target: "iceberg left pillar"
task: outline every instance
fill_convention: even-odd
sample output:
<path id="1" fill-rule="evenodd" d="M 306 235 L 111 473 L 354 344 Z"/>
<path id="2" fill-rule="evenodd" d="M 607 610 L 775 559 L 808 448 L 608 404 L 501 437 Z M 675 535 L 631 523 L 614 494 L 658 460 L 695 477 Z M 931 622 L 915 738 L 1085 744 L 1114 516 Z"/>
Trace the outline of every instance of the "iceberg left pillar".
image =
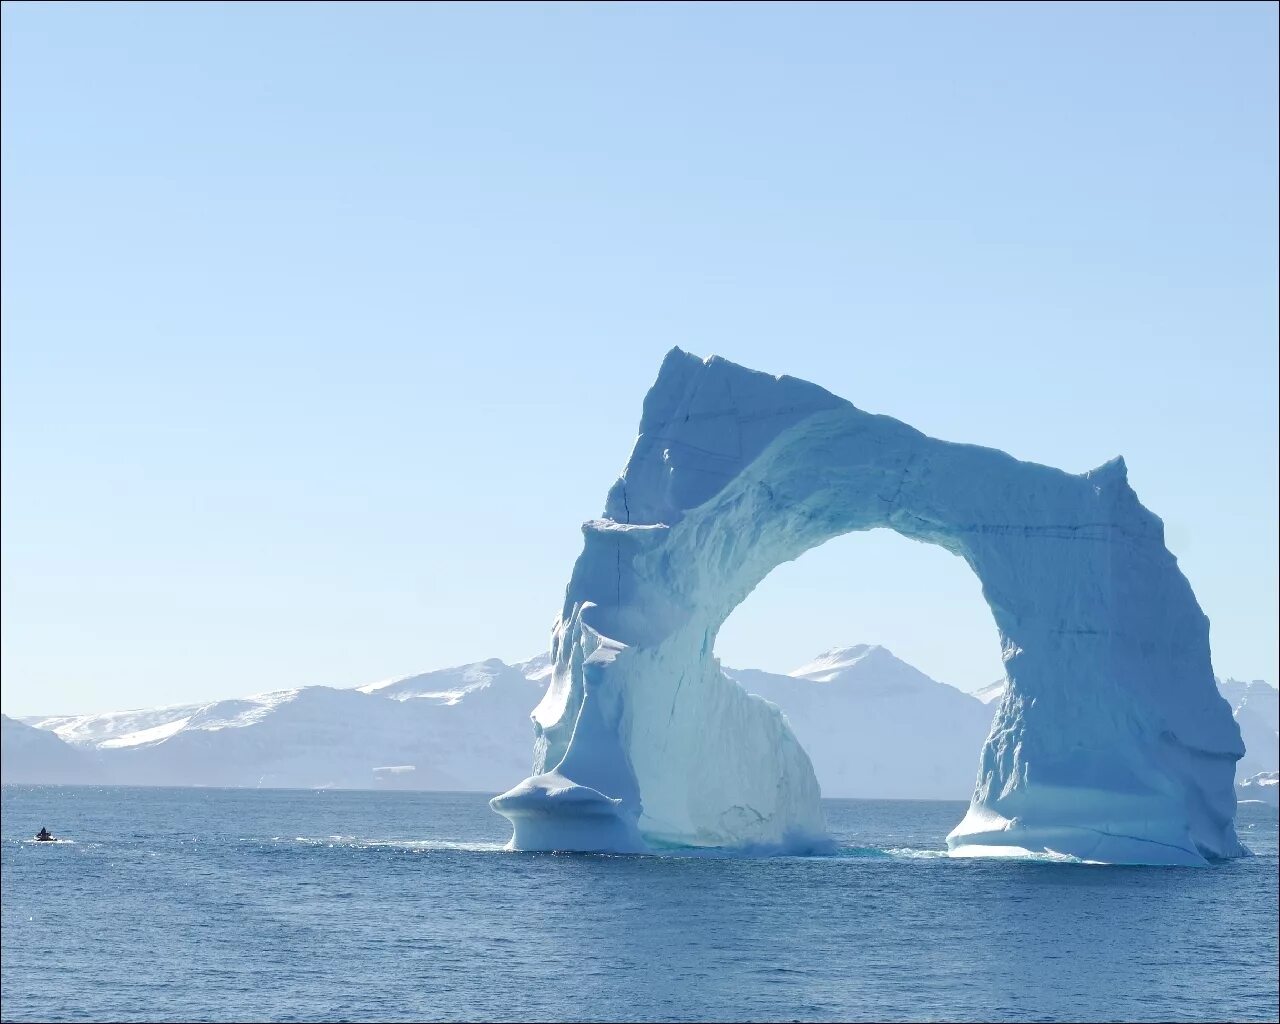
<path id="1" fill-rule="evenodd" d="M 621 650 L 582 621 L 583 607 L 577 607 L 568 622 L 558 623 L 555 631 L 553 680 L 543 701 L 535 711 L 535 774 L 491 801 L 491 807 L 512 822 L 513 834 L 507 848 L 520 851 L 642 852 L 647 848 L 636 826 L 641 812 L 638 786 L 619 742 L 616 724 L 600 691 L 608 678 L 602 671 Z"/>

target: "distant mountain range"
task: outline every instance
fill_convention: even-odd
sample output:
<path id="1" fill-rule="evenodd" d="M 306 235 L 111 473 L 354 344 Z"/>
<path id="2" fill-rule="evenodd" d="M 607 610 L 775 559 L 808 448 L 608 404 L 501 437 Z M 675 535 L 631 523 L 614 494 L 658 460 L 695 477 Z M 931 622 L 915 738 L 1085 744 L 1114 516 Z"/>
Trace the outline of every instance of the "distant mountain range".
<path id="1" fill-rule="evenodd" d="M 969 799 L 978 767 L 979 752 L 993 720 L 994 708 L 947 684 L 937 682 L 880 646 L 860 645 L 834 649 L 783 676 L 752 669 L 724 669 L 740 686 L 780 706 L 813 764 L 824 795 L 835 797 L 932 798 Z"/>
<path id="2" fill-rule="evenodd" d="M 5 783 L 61 783 L 304 788 L 369 788 L 502 791 L 529 773 L 532 745 L 529 715 L 552 675 L 547 655 L 510 665 L 496 659 L 348 689 L 310 686 L 209 703 L 76 716 L 0 717 L 0 775 Z M 971 694 L 934 680 L 875 644 L 832 649 L 786 675 L 751 669 L 724 668 L 742 687 L 780 706 L 810 757 L 825 796 L 967 799 L 973 786 L 979 752 L 1005 684 L 1001 681 Z M 1260 680 L 1247 683 L 1228 679 L 1219 684 L 1242 729 L 1248 751 L 1238 770 L 1241 781 L 1278 769 L 1277 689 Z M 1278 787 L 1262 778 L 1240 792 L 1242 797 L 1271 799 Z"/>
<path id="3" fill-rule="evenodd" d="M 501 790 L 528 773 L 533 741 L 529 715 L 550 675 L 546 656 L 513 667 L 496 659 L 351 689 L 311 686 L 210 703 L 76 716 L 4 718 L 2 771 L 4 782 L 62 781 L 193 786 L 313 788 L 397 788 L 447 790 Z"/>

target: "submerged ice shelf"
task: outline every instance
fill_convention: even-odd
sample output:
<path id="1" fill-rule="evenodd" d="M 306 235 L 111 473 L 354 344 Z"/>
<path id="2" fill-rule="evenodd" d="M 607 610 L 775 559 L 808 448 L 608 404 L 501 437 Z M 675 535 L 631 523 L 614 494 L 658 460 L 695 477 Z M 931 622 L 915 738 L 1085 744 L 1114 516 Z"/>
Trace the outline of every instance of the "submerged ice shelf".
<path id="1" fill-rule="evenodd" d="M 970 811 L 947 839 L 956 855 L 1057 854 L 1103 862 L 1192 864 L 1244 854 L 1235 834 L 1234 765 L 1244 752 L 1238 726 L 1214 685 L 1207 621 L 1164 542 L 1162 522 L 1139 503 L 1120 458 L 1082 476 L 1014 459 L 1001 451 L 935 440 L 889 417 L 868 414 L 811 383 L 754 372 L 714 356 L 704 360 L 675 348 L 668 354 L 643 406 L 639 436 L 624 472 L 608 493 L 603 518 L 589 522 L 552 640 L 553 680 L 534 712 L 534 775 L 491 803 L 514 824 L 513 848 L 630 851 L 676 845 L 771 850 L 806 849 L 824 841 L 819 789 L 809 760 L 779 710 L 726 677 L 712 653 L 717 632 L 730 613 L 774 567 L 840 534 L 884 527 L 963 557 L 978 577 L 1001 638 L 1008 681 L 979 761 Z"/>

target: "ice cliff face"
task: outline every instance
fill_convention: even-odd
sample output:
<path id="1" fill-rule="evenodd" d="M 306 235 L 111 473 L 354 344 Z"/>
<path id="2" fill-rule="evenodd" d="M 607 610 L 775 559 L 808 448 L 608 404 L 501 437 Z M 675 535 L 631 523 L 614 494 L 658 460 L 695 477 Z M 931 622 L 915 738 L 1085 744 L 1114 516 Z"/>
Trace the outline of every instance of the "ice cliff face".
<path id="1" fill-rule="evenodd" d="M 1003 644 L 1008 684 L 983 750 L 969 813 L 947 839 L 952 853 L 1005 855 L 1050 850 L 1104 862 L 1197 863 L 1243 853 L 1234 831 L 1234 766 L 1244 749 L 1229 707 L 1215 689 L 1209 654 L 1208 623 L 1164 542 L 1162 522 L 1138 502 L 1119 459 L 1081 476 L 1015 460 L 1003 452 L 934 440 L 891 418 L 867 414 L 807 381 L 756 373 L 713 356 L 705 361 L 677 349 L 668 354 L 643 406 L 639 439 L 598 520 L 589 523 L 552 638 L 553 681 L 534 713 L 534 775 L 492 802 L 513 823 L 515 848 L 648 849 L 670 844 L 793 850 L 820 843 L 824 833 L 813 767 L 777 709 L 726 678 L 712 653 L 717 631 L 730 613 L 774 567 L 839 534 L 884 527 L 962 556 L 979 577 Z"/>

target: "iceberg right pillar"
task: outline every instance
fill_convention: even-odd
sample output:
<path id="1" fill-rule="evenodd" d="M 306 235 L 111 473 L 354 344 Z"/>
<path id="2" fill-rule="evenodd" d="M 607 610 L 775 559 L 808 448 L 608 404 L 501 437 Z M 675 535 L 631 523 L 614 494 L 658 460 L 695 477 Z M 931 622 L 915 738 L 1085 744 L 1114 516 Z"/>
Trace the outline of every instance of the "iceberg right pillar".
<path id="1" fill-rule="evenodd" d="M 553 682 L 534 714 L 534 776 L 492 802 L 514 824 L 514 848 L 646 850 L 680 845 L 802 850 L 821 843 L 819 792 L 808 760 L 775 707 L 748 695 L 723 675 L 713 655 L 715 636 L 729 614 L 773 568 L 840 534 L 883 527 L 961 556 L 978 576 L 1001 641 L 1009 685 L 981 754 L 970 810 L 946 841 L 955 856 L 1014 856 L 1045 851 L 1112 863 L 1196 864 L 1245 854 L 1235 834 L 1234 765 L 1243 752 L 1239 729 L 1213 681 L 1207 620 L 1164 540 L 1162 522 L 1138 502 L 1120 458 L 1080 476 L 1015 459 L 1001 451 L 940 441 L 888 417 L 868 414 L 811 383 L 752 371 L 715 357 L 704 360 L 676 349 L 669 353 L 645 401 L 636 445 L 598 520 L 590 521 L 552 638 Z"/>

